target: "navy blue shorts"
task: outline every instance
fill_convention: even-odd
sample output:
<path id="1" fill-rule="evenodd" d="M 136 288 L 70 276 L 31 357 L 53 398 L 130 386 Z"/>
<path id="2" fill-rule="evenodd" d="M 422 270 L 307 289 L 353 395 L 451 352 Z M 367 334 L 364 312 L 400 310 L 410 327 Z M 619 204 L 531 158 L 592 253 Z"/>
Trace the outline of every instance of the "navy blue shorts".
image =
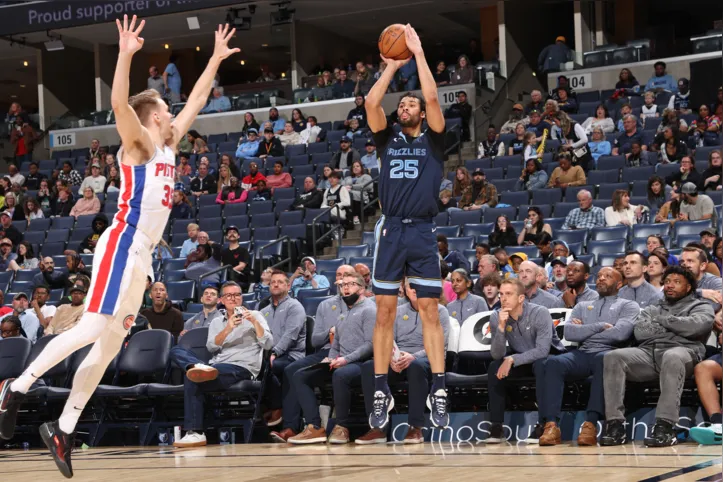
<path id="1" fill-rule="evenodd" d="M 707 359 L 714 361 L 723 366 L 723 355 L 720 353 L 718 353 Z"/>
<path id="2" fill-rule="evenodd" d="M 373 293 L 384 295 L 397 295 L 401 281 L 406 276 L 420 298 L 439 298 L 442 290 L 440 263 L 435 231 L 436 227 L 432 220 L 394 218 L 382 216 L 375 226 L 375 246 L 373 274 Z"/>

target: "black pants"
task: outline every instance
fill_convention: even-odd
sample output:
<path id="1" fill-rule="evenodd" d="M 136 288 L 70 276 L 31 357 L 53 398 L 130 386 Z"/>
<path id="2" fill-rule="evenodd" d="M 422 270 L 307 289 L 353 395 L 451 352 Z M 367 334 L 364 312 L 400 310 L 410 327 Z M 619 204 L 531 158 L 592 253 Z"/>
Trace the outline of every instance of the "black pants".
<path id="1" fill-rule="evenodd" d="M 498 379 L 497 372 L 501 365 L 504 359 L 492 361 L 488 369 L 488 386 L 490 410 L 490 421 L 493 423 L 503 423 L 506 403 L 506 390 L 508 381 L 519 378 L 535 376 L 536 390 L 536 398 L 540 407 L 540 400 L 544 399 L 544 378 L 546 359 L 537 360 L 533 363 L 511 368 L 507 377 L 502 379 Z"/>
<path id="2" fill-rule="evenodd" d="M 282 409 L 282 402 L 285 394 L 288 393 L 289 387 L 288 383 L 284 383 L 284 369 L 295 361 L 287 355 L 283 355 L 274 359 L 271 369 L 272 375 L 268 381 L 268 397 L 267 401 L 269 406 L 268 408 L 272 410 Z"/>

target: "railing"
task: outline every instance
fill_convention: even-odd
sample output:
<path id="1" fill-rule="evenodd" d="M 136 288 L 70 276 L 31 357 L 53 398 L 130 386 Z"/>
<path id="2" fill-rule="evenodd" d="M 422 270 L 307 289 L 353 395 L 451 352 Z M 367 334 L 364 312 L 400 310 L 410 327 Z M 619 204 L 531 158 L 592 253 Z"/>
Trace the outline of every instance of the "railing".
<path id="1" fill-rule="evenodd" d="M 361 189 L 362 195 L 362 200 L 361 211 L 359 215 L 360 223 L 362 227 L 362 232 L 364 229 L 365 219 L 365 212 L 366 208 L 371 206 L 379 200 L 378 196 L 374 197 L 366 203 L 363 202 L 364 190 L 368 185 L 372 185 L 379 180 L 379 176 L 375 177 L 368 182 L 363 185 Z"/>
<path id="2" fill-rule="evenodd" d="M 277 268 L 285 264 L 288 264 L 288 271 L 292 271 L 292 261 L 291 238 L 287 234 L 269 243 L 260 247 L 259 250 L 259 256 L 261 265 L 259 273 L 264 271 L 264 259 L 263 254 L 265 249 L 282 242 L 285 241 L 287 242 L 287 258 L 282 259 L 277 263 L 271 266 L 271 268 Z"/>
<path id="3" fill-rule="evenodd" d="M 229 265 L 224 265 L 220 267 L 208 272 L 201 275 L 199 277 L 197 285 L 196 301 L 200 301 L 203 291 L 204 290 L 200 289 L 203 284 L 203 280 L 214 274 L 230 269 L 233 266 Z"/>
<path id="4" fill-rule="evenodd" d="M 337 204 L 324 210 L 312 220 L 311 226 L 312 232 L 312 252 L 314 257 L 318 256 L 317 255 L 317 243 L 323 240 L 332 235 L 343 228 L 340 223 L 341 220 L 340 215 L 340 208 Z M 336 208 L 337 210 L 337 215 L 336 220 L 337 224 L 334 226 L 327 232 L 317 239 L 316 232 L 316 226 L 320 218 L 329 213 Z M 334 221 L 333 217 L 331 221 Z"/>

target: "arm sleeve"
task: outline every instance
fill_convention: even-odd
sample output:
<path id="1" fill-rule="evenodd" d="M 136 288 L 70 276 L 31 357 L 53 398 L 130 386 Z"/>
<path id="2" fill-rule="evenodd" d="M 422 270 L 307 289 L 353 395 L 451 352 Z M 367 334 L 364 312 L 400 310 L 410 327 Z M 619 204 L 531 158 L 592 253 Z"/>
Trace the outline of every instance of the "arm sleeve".
<path id="1" fill-rule="evenodd" d="M 301 330 L 305 323 L 305 314 L 303 308 L 300 304 L 295 304 L 288 309 L 286 319 L 285 328 L 284 332 L 274 347 L 273 351 L 278 356 L 285 354 L 297 341 Z"/>
<path id="2" fill-rule="evenodd" d="M 574 166 L 571 168 L 575 170 L 575 180 L 569 183 L 570 186 L 578 186 L 585 185 L 586 183 L 586 177 L 583 169 L 579 166 Z"/>
<path id="3" fill-rule="evenodd" d="M 378 152 L 382 152 L 385 150 L 388 143 L 393 137 L 395 133 L 393 127 L 387 122 L 386 128 L 378 132 L 372 134 L 372 136 L 376 146 Z"/>
<path id="4" fill-rule="evenodd" d="M 334 359 L 338 357 L 340 353 L 340 349 L 339 336 L 335 336 L 333 342 L 331 343 L 331 347 L 328 356 L 330 359 Z"/>
<path id="5" fill-rule="evenodd" d="M 317 275 L 319 279 L 316 279 L 317 283 L 319 289 L 329 288 L 331 286 L 327 277 L 322 275 Z"/>
<path id="6" fill-rule="evenodd" d="M 211 323 L 209 327 L 207 340 L 206 347 L 209 352 L 213 354 L 221 350 L 222 346 L 216 344 L 215 341 L 216 336 L 224 329 L 223 323 L 224 317 L 216 317 Z"/>
<path id="7" fill-rule="evenodd" d="M 490 316 L 490 330 L 492 339 L 490 352 L 494 360 L 502 359 L 506 353 L 506 336 L 504 333 L 500 333 L 498 329 L 498 313 L 496 312 Z"/>
<path id="8" fill-rule="evenodd" d="M 531 363 L 537 360 L 545 358 L 549 354 L 552 340 L 552 336 L 553 324 L 552 319 L 548 311 L 544 310 L 539 312 L 540 314 L 539 318 L 535 320 L 535 329 L 536 333 L 535 348 L 522 353 L 513 354 L 514 366 L 518 366 Z"/>
<path id="9" fill-rule="evenodd" d="M 662 316 L 657 319 L 658 323 L 674 333 L 687 338 L 693 338 L 709 334 L 712 328 L 715 315 L 712 305 L 707 302 L 701 302 L 693 308 L 687 316 Z"/>
<path id="10" fill-rule="evenodd" d="M 351 202 L 350 198 L 349 191 L 345 189 L 340 189 L 339 193 L 340 195 L 341 201 L 339 204 L 340 207 L 347 207 L 351 206 Z"/>
<path id="11" fill-rule="evenodd" d="M 327 317 L 326 312 L 328 303 L 320 303 L 316 312 L 314 328 L 312 335 L 312 346 L 317 350 L 324 346 L 329 340 L 329 331 L 327 326 L 322 321 Z"/>
<path id="12" fill-rule="evenodd" d="M 264 334 L 259 339 L 257 336 L 257 342 L 264 350 L 268 350 L 272 348 L 273 344 L 273 336 L 266 320 L 262 314 L 258 311 L 254 311 L 253 314 L 256 319 L 262 326 L 264 330 Z"/>
<path id="13" fill-rule="evenodd" d="M 620 312 L 612 328 L 603 331 L 603 335 L 605 339 L 615 343 L 621 343 L 627 341 L 632 335 L 635 323 L 641 311 L 637 303 L 633 302 L 627 304 Z"/>
<path id="14" fill-rule="evenodd" d="M 531 190 L 540 189 L 544 189 L 546 184 L 548 180 L 547 173 L 544 171 L 537 171 L 536 175 L 532 175 L 528 184 L 528 189 Z"/>
<path id="15" fill-rule="evenodd" d="M 567 340 L 574 342 L 583 342 L 588 338 L 604 330 L 603 323 L 594 323 L 577 325 L 572 323 L 565 323 L 564 328 L 564 335 Z M 577 304 L 571 313 L 569 319 L 582 319 L 582 304 Z"/>
<path id="16" fill-rule="evenodd" d="M 364 341 L 358 348 L 344 358 L 350 363 L 367 360 L 373 355 L 373 349 L 372 340 L 374 327 L 376 320 L 376 306 L 370 306 L 364 310 L 362 317 L 362 325 L 364 336 Z"/>

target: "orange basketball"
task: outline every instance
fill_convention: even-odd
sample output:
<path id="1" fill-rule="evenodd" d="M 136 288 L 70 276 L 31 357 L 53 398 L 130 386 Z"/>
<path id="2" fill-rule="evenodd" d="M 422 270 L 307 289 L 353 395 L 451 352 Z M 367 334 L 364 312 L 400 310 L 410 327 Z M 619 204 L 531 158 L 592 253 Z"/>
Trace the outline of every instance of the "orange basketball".
<path id="1" fill-rule="evenodd" d="M 383 57 L 394 60 L 404 60 L 410 58 L 412 54 L 407 47 L 405 37 L 405 26 L 401 24 L 392 24 L 383 30 L 379 38 L 378 43 L 379 51 Z"/>

